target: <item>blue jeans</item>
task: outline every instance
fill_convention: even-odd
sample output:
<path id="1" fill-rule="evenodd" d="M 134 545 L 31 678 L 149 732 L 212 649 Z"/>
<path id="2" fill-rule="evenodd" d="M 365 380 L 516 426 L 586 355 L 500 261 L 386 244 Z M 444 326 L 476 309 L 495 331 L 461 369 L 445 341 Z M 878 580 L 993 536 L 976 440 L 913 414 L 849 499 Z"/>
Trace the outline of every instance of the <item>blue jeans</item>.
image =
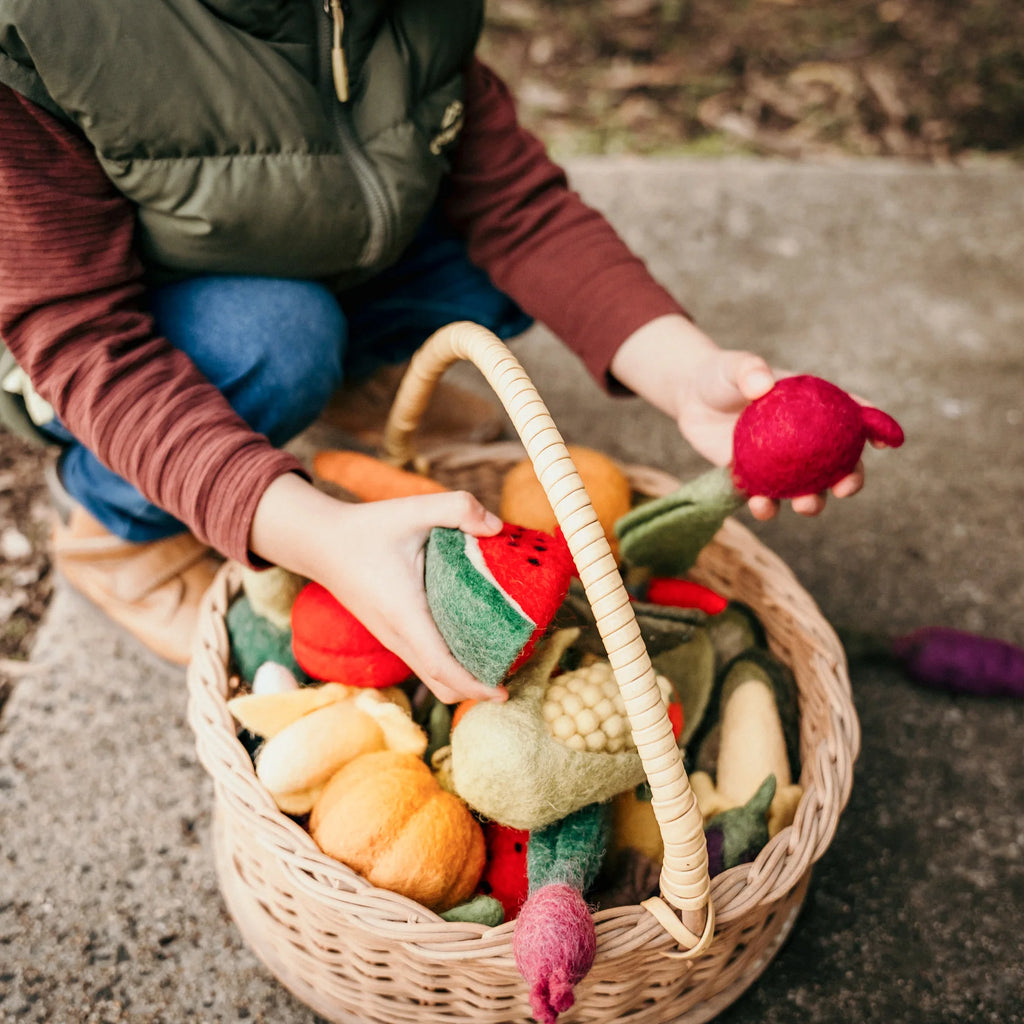
<path id="1" fill-rule="evenodd" d="M 435 330 L 454 320 L 473 320 L 506 340 L 529 328 L 530 318 L 493 286 L 484 272 L 469 263 L 463 244 L 430 220 L 400 261 L 368 282 L 337 297 L 317 282 L 237 275 L 199 277 L 153 289 L 150 300 L 158 329 L 178 348 L 186 353 L 250 427 L 281 447 L 315 420 L 344 378 L 360 380 L 384 364 L 404 361 Z M 66 491 L 111 532 L 130 541 L 145 542 L 184 531 L 185 526 L 146 499 L 135 487 L 106 467 L 59 423 L 53 423 L 46 430 L 64 449 L 60 458 L 60 475 Z"/>

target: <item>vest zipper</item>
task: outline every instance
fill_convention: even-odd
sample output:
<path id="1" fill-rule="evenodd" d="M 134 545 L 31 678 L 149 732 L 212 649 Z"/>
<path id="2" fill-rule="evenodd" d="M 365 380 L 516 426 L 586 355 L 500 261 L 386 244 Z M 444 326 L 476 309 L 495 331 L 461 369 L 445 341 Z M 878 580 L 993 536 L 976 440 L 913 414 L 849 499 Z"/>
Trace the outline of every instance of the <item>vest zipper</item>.
<path id="1" fill-rule="evenodd" d="M 323 11 L 331 23 L 329 34 L 324 21 L 317 21 L 326 28 L 318 33 L 321 39 L 321 90 L 342 150 L 348 158 L 364 197 L 370 221 L 370 229 L 365 247 L 358 261 L 359 267 L 369 267 L 376 263 L 386 250 L 391 233 L 392 211 L 383 181 L 372 163 L 363 150 L 354 129 L 351 112 L 347 104 L 350 97 L 348 68 L 344 48 L 345 17 L 347 12 L 347 0 L 323 0 Z"/>
<path id="2" fill-rule="evenodd" d="M 332 75 L 338 101 L 343 104 L 348 102 L 349 96 L 349 89 L 348 72 L 344 49 L 344 41 L 345 15 L 341 0 L 325 0 L 325 13 L 329 13 L 333 22 L 332 49 Z"/>

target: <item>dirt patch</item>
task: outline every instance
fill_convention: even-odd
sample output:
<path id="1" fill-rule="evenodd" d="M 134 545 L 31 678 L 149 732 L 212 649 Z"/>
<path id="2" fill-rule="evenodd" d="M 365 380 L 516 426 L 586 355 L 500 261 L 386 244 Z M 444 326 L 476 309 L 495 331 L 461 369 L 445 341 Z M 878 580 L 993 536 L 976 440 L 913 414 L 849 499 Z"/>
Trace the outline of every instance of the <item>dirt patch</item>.
<path id="1" fill-rule="evenodd" d="M 19 673 L 19 663 L 27 658 L 30 643 L 49 600 L 52 584 L 46 541 L 49 528 L 49 506 L 43 468 L 52 456 L 44 450 L 30 446 L 15 436 L 0 431 L 0 709 L 9 689 L 7 683 Z"/>

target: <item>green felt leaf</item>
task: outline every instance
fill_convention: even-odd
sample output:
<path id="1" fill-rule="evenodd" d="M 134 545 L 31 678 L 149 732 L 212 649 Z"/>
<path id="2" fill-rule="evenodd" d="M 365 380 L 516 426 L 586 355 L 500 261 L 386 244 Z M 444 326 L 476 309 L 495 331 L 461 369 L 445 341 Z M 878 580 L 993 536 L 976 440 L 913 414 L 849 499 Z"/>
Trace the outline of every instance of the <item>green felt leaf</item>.
<path id="1" fill-rule="evenodd" d="M 619 519 L 615 525 L 615 532 L 619 540 L 621 556 L 632 565 L 647 567 L 659 575 L 680 576 L 692 567 L 701 551 L 711 540 L 729 515 L 744 504 L 746 497 L 734 488 L 728 469 L 715 468 L 682 485 L 669 495 L 641 504 Z"/>

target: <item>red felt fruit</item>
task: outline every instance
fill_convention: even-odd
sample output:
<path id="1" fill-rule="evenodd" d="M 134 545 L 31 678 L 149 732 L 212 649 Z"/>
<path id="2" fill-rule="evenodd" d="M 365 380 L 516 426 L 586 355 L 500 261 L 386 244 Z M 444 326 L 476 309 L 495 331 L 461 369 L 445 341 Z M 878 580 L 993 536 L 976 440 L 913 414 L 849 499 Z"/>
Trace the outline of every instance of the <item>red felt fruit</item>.
<path id="1" fill-rule="evenodd" d="M 741 492 L 781 500 L 824 491 L 855 470 L 866 442 L 877 442 L 896 449 L 905 439 L 898 422 L 880 410 L 862 406 L 840 388 L 817 377 L 802 375 L 780 379 L 766 395 L 749 404 L 740 416 L 734 432 L 733 480 Z"/>
<path id="2" fill-rule="evenodd" d="M 648 602 L 662 606 L 697 609 L 711 615 L 717 615 L 725 609 L 728 603 L 726 599 L 709 588 L 689 580 L 669 577 L 652 577 L 648 582 L 645 598 Z"/>
<path id="3" fill-rule="evenodd" d="M 492 896 L 502 904 L 506 922 L 516 918 L 528 895 L 527 852 L 529 832 L 489 821 L 483 825 L 487 854 L 486 865 L 477 889 L 480 893 Z"/>
<path id="4" fill-rule="evenodd" d="M 391 686 L 411 676 L 411 670 L 399 657 L 385 647 L 359 620 L 318 583 L 310 582 L 299 593 L 293 605 L 291 618 L 293 654 L 301 668 L 312 678 L 371 688 Z"/>

